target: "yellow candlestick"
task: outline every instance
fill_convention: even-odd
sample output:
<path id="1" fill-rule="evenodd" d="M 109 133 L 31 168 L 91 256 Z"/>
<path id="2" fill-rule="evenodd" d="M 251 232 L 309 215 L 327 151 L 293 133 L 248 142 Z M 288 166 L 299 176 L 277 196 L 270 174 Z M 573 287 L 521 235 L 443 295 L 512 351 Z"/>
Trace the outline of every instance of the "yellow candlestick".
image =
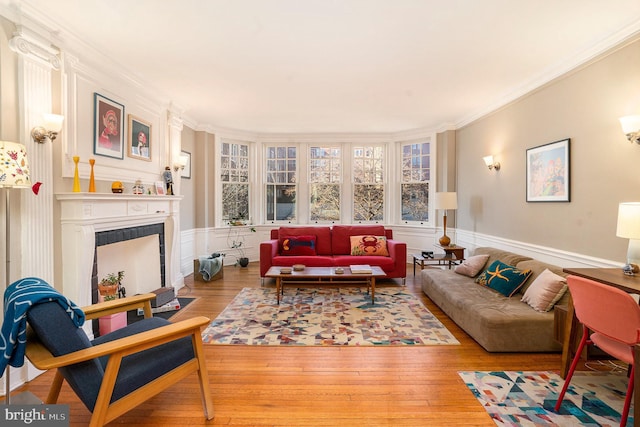
<path id="1" fill-rule="evenodd" d="M 79 156 L 75 156 L 74 155 L 73 160 L 75 164 L 74 178 L 73 185 L 73 192 L 81 192 L 79 176 L 78 169 Z"/>
<path id="2" fill-rule="evenodd" d="M 96 192 L 95 183 L 94 173 L 94 169 L 95 159 L 91 158 L 89 161 L 91 167 L 90 174 L 89 188 L 88 192 Z"/>

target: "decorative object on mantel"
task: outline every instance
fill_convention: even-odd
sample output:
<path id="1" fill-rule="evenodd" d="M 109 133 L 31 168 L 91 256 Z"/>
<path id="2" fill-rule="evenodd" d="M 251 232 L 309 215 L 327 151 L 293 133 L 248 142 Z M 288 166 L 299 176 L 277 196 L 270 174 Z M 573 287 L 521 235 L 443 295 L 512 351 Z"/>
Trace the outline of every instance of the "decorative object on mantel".
<path id="1" fill-rule="evenodd" d="M 123 183 L 119 181 L 114 181 L 112 184 L 111 189 L 112 187 L 112 193 L 117 194 L 123 193 L 124 187 L 123 188 Z"/>
<path id="2" fill-rule="evenodd" d="M 155 184 L 156 194 L 159 195 L 165 195 L 165 190 L 164 183 L 161 181 L 156 181 Z"/>
<path id="3" fill-rule="evenodd" d="M 141 180 L 137 179 L 139 180 L 136 180 L 134 185 L 132 189 L 132 193 L 136 195 L 139 195 L 144 194 L 144 187 L 142 184 Z"/>
<path id="4" fill-rule="evenodd" d="M 73 192 L 81 192 L 79 177 L 78 168 L 79 156 L 73 156 L 73 160 L 75 165 L 74 173 L 73 186 Z"/>
<path id="5" fill-rule="evenodd" d="M 166 165 L 164 173 L 163 174 L 163 178 L 166 188 L 166 195 L 173 195 L 173 179 L 170 167 Z"/>
<path id="6" fill-rule="evenodd" d="M 124 287 L 122 287 L 121 282 L 124 277 L 124 271 L 120 271 L 117 273 L 110 273 L 101 280 L 98 285 L 98 289 L 100 296 L 102 296 L 104 301 L 108 301 L 113 300 L 117 298 L 126 296 L 126 291 Z"/>
<path id="7" fill-rule="evenodd" d="M 90 175 L 89 188 L 88 192 L 96 192 L 94 170 L 95 159 L 91 158 L 89 159 L 90 169 Z"/>

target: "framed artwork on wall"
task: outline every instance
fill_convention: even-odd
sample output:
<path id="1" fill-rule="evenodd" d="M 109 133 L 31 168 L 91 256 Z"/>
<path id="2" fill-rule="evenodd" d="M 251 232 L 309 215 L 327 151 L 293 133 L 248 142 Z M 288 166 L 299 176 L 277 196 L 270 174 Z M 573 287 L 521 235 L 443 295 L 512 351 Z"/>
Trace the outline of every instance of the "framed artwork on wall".
<path id="1" fill-rule="evenodd" d="M 128 116 L 128 156 L 133 158 L 147 161 L 151 161 L 151 124 L 140 119 L 130 114 Z"/>
<path id="2" fill-rule="evenodd" d="M 526 202 L 570 202 L 570 138 L 531 148 L 526 150 Z"/>
<path id="3" fill-rule="evenodd" d="M 94 93 L 94 154 L 121 159 L 124 157 L 124 106 L 97 93 Z"/>
<path id="4" fill-rule="evenodd" d="M 191 153 L 186 151 L 181 151 L 181 155 L 185 157 L 187 161 L 184 168 L 181 172 L 181 178 L 191 179 Z"/>

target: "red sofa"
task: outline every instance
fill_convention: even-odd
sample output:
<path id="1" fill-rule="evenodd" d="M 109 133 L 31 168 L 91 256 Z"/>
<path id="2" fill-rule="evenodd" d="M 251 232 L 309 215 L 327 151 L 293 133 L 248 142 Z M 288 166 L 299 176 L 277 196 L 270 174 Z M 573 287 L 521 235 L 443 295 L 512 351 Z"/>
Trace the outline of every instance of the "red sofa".
<path id="1" fill-rule="evenodd" d="M 331 227 L 325 226 L 282 227 L 271 230 L 271 239 L 260 244 L 260 275 L 263 279 L 271 266 L 284 266 L 289 267 L 295 264 L 302 264 L 306 266 L 346 266 L 358 264 L 365 264 L 381 267 L 389 278 L 402 278 L 403 286 L 406 276 L 406 260 L 407 254 L 406 243 L 393 240 L 392 230 L 380 225 L 335 225 Z M 351 255 L 351 236 L 386 236 L 388 256 L 358 255 Z M 315 236 L 314 254 L 294 255 L 283 255 L 283 242 L 290 236 Z"/>

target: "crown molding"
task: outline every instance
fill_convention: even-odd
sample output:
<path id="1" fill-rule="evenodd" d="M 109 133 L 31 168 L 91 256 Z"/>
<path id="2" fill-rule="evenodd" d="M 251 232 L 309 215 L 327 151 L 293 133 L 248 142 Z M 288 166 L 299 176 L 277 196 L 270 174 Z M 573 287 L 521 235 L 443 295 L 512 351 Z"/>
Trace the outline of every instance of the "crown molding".
<path id="1" fill-rule="evenodd" d="M 512 92 L 505 93 L 498 97 L 493 102 L 474 112 L 460 119 L 455 125 L 456 130 L 492 113 L 517 100 L 549 84 L 554 81 L 580 69 L 589 64 L 611 54 L 630 43 L 640 38 L 640 19 L 620 30 L 602 39 L 577 54 L 549 67 L 541 74 L 516 88 Z"/>

